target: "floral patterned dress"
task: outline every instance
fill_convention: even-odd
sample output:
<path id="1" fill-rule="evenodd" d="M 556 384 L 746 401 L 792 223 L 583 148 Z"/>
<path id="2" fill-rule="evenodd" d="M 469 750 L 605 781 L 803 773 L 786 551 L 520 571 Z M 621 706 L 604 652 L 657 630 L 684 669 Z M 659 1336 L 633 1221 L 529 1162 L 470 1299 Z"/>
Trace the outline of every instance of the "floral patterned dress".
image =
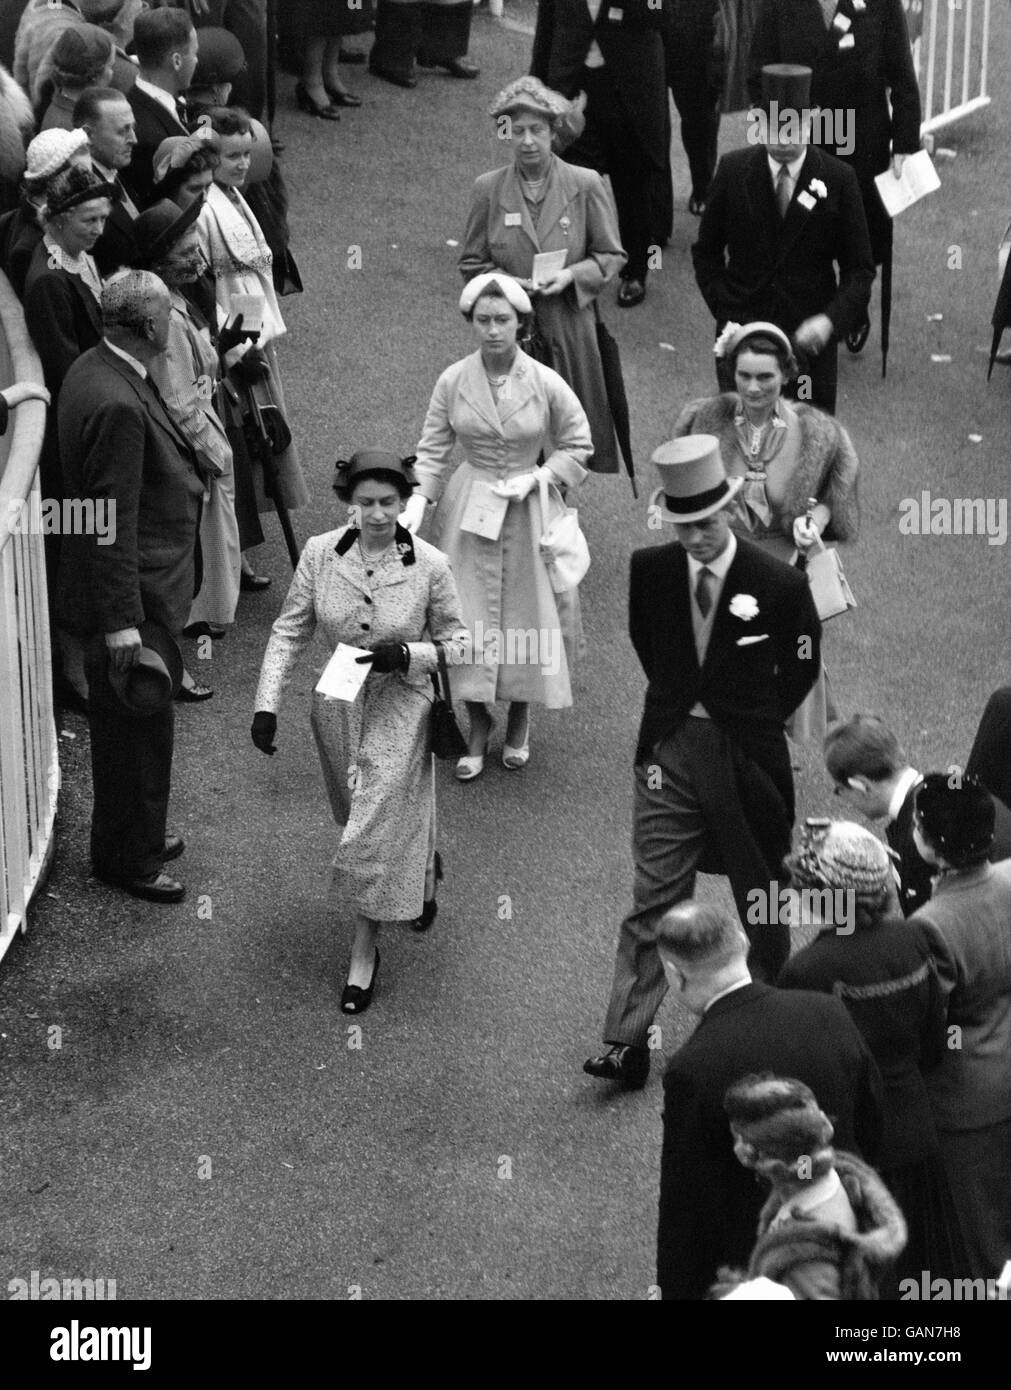
<path id="1" fill-rule="evenodd" d="M 254 709 L 276 712 L 298 659 L 318 631 L 325 639 L 328 655 L 341 643 L 364 648 L 391 641 L 406 642 L 411 655 L 407 673 L 369 674 L 353 704 L 313 694 L 311 722 L 334 819 L 341 832 L 334 863 L 334 888 L 359 912 L 377 921 L 410 921 L 421 915 L 426 872 L 435 847 L 435 787 L 428 732 L 433 694 L 431 675 L 437 668 L 436 641 L 444 643 L 449 666 L 463 659 L 466 638 L 456 586 L 446 558 L 437 549 L 398 526 L 394 545 L 380 557 L 363 556 L 357 529 L 348 526 L 308 540 L 264 654 Z"/>

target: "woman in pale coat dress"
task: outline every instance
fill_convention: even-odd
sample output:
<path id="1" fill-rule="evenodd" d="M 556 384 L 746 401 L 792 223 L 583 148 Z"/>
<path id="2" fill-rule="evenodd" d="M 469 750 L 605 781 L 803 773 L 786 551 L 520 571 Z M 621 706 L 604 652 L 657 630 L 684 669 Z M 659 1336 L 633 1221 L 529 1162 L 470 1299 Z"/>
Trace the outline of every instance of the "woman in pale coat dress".
<path id="1" fill-rule="evenodd" d="M 451 665 L 463 655 L 466 637 L 456 587 L 446 558 L 432 546 L 406 531 L 397 521 L 415 484 L 409 460 L 378 450 L 366 450 L 339 464 L 335 492 L 352 506 L 352 524 L 308 539 L 265 653 L 256 698 L 252 737 L 260 751 L 272 753 L 282 695 L 300 655 L 318 629 L 332 653 L 338 644 L 370 649 L 370 672 L 352 704 L 313 693 L 312 726 L 334 818 L 341 832 L 334 864 L 336 889 L 358 914 L 348 982 L 340 1003 L 345 1012 L 358 1014 L 368 1007 L 380 962 L 376 941 L 381 922 L 410 922 L 418 931 L 428 928 L 435 916 L 435 882 L 440 868 L 435 848 L 435 790 L 429 731 L 438 642 Z"/>
<path id="2" fill-rule="evenodd" d="M 508 165 L 481 175 L 474 185 L 459 268 L 465 279 L 498 269 L 517 279 L 532 296 L 536 329 L 551 365 L 575 391 L 589 419 L 594 451 L 586 464 L 593 472 L 613 473 L 619 470 L 618 451 L 597 340 L 596 302 L 600 292 L 625 264 L 613 202 L 598 172 L 563 162 L 554 152 L 577 134 L 583 119 L 579 108 L 529 75 L 505 87 L 489 108 L 501 132 L 512 140 L 513 159 Z M 535 292 L 531 278 L 536 253 L 565 251 L 565 265 Z"/>
<path id="3" fill-rule="evenodd" d="M 473 323 L 480 350 L 445 370 L 433 392 L 417 454 L 420 493 L 409 501 L 405 516 L 410 529 L 419 527 L 427 502 L 438 502 L 430 528 L 433 542 L 448 555 L 456 577 L 473 646 L 467 662 L 453 670 L 453 696 L 466 700 L 470 721 L 469 753 L 458 762 L 456 777 L 465 782 L 481 774 L 492 725 L 489 702 L 510 701 L 502 763 L 512 771 L 524 767 L 529 759 L 529 702 L 560 709 L 571 705 L 570 668 L 579 631 L 578 589 L 555 594 L 539 546 L 546 522 L 541 513 L 540 480 L 547 481 L 551 510 L 561 505 L 558 486 L 578 485 L 586 475 L 585 463 L 592 447 L 588 420 L 576 396 L 558 374 L 524 354 L 515 344 L 521 319 L 532 311 L 529 298 L 518 282 L 503 274 L 487 274 L 470 281 L 460 299 L 460 309 Z M 464 529 L 481 483 L 508 502 L 496 540 Z M 443 487 L 455 445 L 459 444 L 466 456 Z"/>

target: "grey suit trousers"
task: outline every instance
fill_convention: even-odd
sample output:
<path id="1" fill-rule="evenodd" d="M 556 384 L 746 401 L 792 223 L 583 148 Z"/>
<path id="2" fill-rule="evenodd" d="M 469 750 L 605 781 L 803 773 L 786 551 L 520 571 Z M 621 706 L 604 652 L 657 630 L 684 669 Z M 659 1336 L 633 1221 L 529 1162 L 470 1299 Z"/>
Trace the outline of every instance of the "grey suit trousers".
<path id="1" fill-rule="evenodd" d="M 667 909 L 693 896 L 697 872 L 708 847 L 715 849 L 726 869 L 742 923 L 748 923 L 748 893 L 757 888 L 767 893 L 781 871 L 781 863 L 767 863 L 736 797 L 730 773 L 733 761 L 730 737 L 709 720 L 689 717 L 673 736 L 658 743 L 650 760 L 636 764 L 633 823 L 634 907 L 620 927 L 612 992 L 603 1030 L 606 1043 L 647 1046 L 649 1028 L 669 986 L 656 946 L 656 923 Z M 745 927 L 751 941 L 750 967 L 755 977 L 773 982 L 789 954 L 789 928 L 784 924 Z M 767 815 L 782 817 L 781 840 L 789 847 L 790 822 L 785 805 L 769 781 Z"/>

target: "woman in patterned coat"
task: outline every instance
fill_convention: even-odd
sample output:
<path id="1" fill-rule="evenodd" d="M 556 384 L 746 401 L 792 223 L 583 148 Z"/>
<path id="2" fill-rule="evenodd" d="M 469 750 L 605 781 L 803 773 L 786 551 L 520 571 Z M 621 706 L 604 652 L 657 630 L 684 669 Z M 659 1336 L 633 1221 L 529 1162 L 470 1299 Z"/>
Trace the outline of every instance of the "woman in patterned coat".
<path id="1" fill-rule="evenodd" d="M 424 931 L 435 917 L 435 884 L 439 868 L 435 845 L 435 791 L 429 731 L 433 689 L 430 677 L 437 669 L 436 643 L 443 644 L 449 666 L 463 659 L 465 635 L 456 588 L 446 556 L 399 525 L 398 519 L 416 483 L 409 461 L 380 450 L 366 450 L 339 464 L 335 492 L 351 505 L 351 524 L 308 540 L 266 649 L 256 697 L 252 737 L 258 749 L 271 754 L 283 692 L 299 658 L 318 629 L 332 654 L 338 643 L 371 650 L 370 672 L 352 703 L 313 694 L 312 725 L 334 818 L 341 832 L 334 864 L 336 889 L 358 912 L 350 971 L 340 1006 L 347 1013 L 361 1013 L 370 1003 L 379 963 L 377 936 L 381 922 L 407 922 Z"/>

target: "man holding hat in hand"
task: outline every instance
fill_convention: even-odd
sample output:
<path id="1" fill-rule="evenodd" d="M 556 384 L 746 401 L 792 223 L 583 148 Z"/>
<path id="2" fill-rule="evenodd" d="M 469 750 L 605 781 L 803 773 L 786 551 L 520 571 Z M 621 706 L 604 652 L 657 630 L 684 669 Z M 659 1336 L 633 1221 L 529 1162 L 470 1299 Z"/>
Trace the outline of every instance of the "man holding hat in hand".
<path id="1" fill-rule="evenodd" d="M 749 115 L 749 134 L 756 142 L 723 156 L 714 175 L 692 254 L 697 284 L 716 321 L 717 335 L 727 322 L 771 321 L 793 338 L 800 366 L 800 398 L 831 413 L 835 409 L 837 382 L 837 342 L 864 322 L 875 270 L 858 178 L 848 164 L 808 144 L 813 114 L 810 101 L 811 68 L 780 63 L 762 68 L 763 109 Z M 722 390 L 733 389 L 732 381 L 719 380 Z"/>
<path id="2" fill-rule="evenodd" d="M 694 895 L 696 871 L 726 873 L 751 944 L 750 965 L 754 974 L 773 981 L 789 954 L 789 928 L 777 921 L 754 925 L 753 889 L 771 897 L 790 843 L 795 797 L 784 723 L 815 683 L 820 663 L 820 626 L 805 575 L 731 532 L 726 507 L 743 483 L 726 475 L 716 437 L 689 434 L 662 445 L 653 456 L 663 482 L 651 500 L 651 512 L 675 527 L 676 541 L 633 553 L 630 584 L 630 637 L 649 681 L 636 756 L 633 849 L 635 860 L 634 907 L 620 928 L 613 987 L 603 1034 L 611 1050 L 583 1065 L 588 1074 L 634 1086 L 644 1084 L 649 1070 L 648 1030 L 668 988 L 656 946 L 656 924 L 666 909 Z"/>

